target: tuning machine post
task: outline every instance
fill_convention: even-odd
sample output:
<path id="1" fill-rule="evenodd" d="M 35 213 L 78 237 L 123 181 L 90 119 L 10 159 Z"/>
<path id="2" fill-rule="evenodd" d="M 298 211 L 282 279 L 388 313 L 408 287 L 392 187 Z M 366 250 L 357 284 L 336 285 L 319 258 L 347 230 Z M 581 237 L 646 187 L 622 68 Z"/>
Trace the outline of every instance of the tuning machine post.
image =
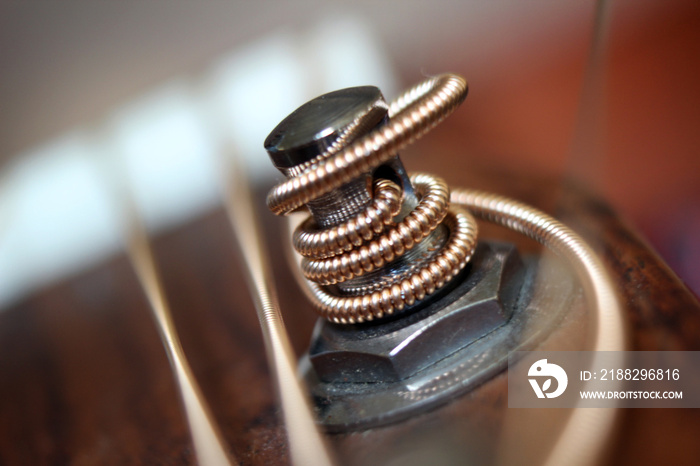
<path id="1" fill-rule="evenodd" d="M 466 80 L 456 75 L 443 75 L 416 86 L 388 105 L 377 88 L 367 86 L 340 90 L 313 99 L 289 115 L 270 133 L 264 145 L 274 165 L 289 179 L 272 190 L 267 204 L 275 213 L 284 214 L 306 206 L 312 215 L 293 235 L 294 248 L 303 255 L 302 268 L 314 307 L 320 314 L 308 353 L 302 357 L 301 369 L 314 397 L 320 422 L 331 430 L 341 431 L 387 423 L 442 403 L 488 379 L 507 364 L 508 353 L 531 341 L 532 328 L 546 328 L 564 310 L 574 289 L 571 280 L 561 280 L 561 299 L 552 313 L 535 312 L 543 303 L 533 290 L 538 261 L 521 258 L 514 245 L 482 241 L 477 247 L 477 226 L 470 212 L 451 203 L 450 189 L 442 179 L 424 174 L 407 175 L 397 152 L 443 119 L 461 103 L 467 92 Z"/>

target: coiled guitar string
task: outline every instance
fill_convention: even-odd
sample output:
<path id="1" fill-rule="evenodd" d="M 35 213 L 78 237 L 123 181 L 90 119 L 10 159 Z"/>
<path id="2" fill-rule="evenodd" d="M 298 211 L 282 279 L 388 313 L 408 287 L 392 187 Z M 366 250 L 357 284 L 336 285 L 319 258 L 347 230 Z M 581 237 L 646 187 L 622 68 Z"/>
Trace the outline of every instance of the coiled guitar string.
<path id="1" fill-rule="evenodd" d="M 319 231 L 311 219 L 306 222 L 294 233 L 294 248 L 305 257 L 301 267 L 305 276 L 310 281 L 311 297 L 318 312 L 327 319 L 339 323 L 354 323 L 368 321 L 400 311 L 434 293 L 460 272 L 469 261 L 476 247 L 477 227 L 473 216 L 462 209 L 449 207 L 449 188 L 443 180 L 429 175 L 417 174 L 411 177 L 420 200 L 416 208 L 397 224 L 393 219 L 401 209 L 401 188 L 391 181 L 380 179 L 375 182 L 373 203 L 356 217 L 336 227 Z M 396 153 L 432 128 L 457 108 L 467 95 L 467 83 L 461 76 L 443 75 L 428 80 L 411 89 L 390 105 L 388 124 L 330 155 L 324 154 L 317 162 L 274 188 L 268 196 L 268 207 L 277 214 L 286 214 L 388 161 Z M 448 241 L 426 266 L 380 289 L 356 296 L 341 296 L 328 291 L 326 287 L 366 274 L 399 257 L 421 242 L 441 223 L 449 228 Z"/>
<path id="2" fill-rule="evenodd" d="M 583 239 L 560 222 L 535 208 L 498 195 L 463 189 L 456 190 L 443 199 L 449 188 L 441 180 L 427 175 L 413 175 L 417 189 L 426 208 L 418 213 L 418 206 L 407 218 L 416 213 L 418 217 L 396 226 L 391 219 L 399 209 L 400 187 L 386 179 L 375 182 L 374 202 L 353 220 L 330 230 L 315 231 L 312 221 L 307 221 L 294 234 L 295 248 L 306 257 L 304 268 L 306 276 L 315 281 L 306 281 L 306 292 L 320 314 L 333 322 L 350 323 L 366 321 L 399 311 L 439 289 L 465 266 L 472 254 L 476 243 L 477 229 L 471 214 L 522 233 L 546 246 L 571 264 L 581 283 L 595 323 L 592 347 L 593 351 L 620 351 L 625 349 L 625 330 L 617 297 L 601 261 Z M 328 154 L 272 190 L 268 197 L 268 207 L 277 214 L 285 214 L 383 164 L 402 148 L 421 136 L 451 113 L 466 98 L 467 82 L 459 76 L 448 74 L 429 79 L 409 90 L 390 105 L 388 124 L 332 154 Z M 409 278 L 367 295 L 348 297 L 333 295 L 321 283 L 330 284 L 356 276 L 391 260 L 422 239 L 441 221 L 450 231 L 449 241 L 427 266 Z M 576 409 L 564 427 L 560 437 L 547 458 L 546 464 L 592 465 L 597 462 L 612 431 L 617 409 Z"/>
<path id="3" fill-rule="evenodd" d="M 434 293 L 462 270 L 470 259 L 476 246 L 478 230 L 472 215 L 515 229 L 549 247 L 576 265 L 585 287 L 591 288 L 596 306 L 617 306 L 614 295 L 599 289 L 606 281 L 603 269 L 595 255 L 575 233 L 545 214 L 531 207 L 497 195 L 466 190 L 451 191 L 443 180 L 427 174 L 414 174 L 411 178 L 420 199 L 419 205 L 400 222 L 393 221 L 401 206 L 401 187 L 392 181 L 381 179 L 375 181 L 373 203 L 353 219 L 332 228 L 320 230 L 310 218 L 295 231 L 293 241 L 296 250 L 303 255 L 302 270 L 308 281 L 308 293 L 320 315 L 336 323 L 354 323 L 368 321 L 398 312 Z M 268 207 L 277 214 L 286 214 L 381 165 L 444 119 L 459 106 L 466 96 L 468 88 L 465 79 L 455 74 L 445 74 L 427 80 L 410 89 L 389 105 L 389 123 L 327 156 L 275 187 L 268 195 Z M 372 292 L 357 296 L 343 296 L 329 286 L 360 276 L 396 259 L 422 241 L 441 223 L 450 230 L 447 242 L 428 264 L 411 275 Z"/>

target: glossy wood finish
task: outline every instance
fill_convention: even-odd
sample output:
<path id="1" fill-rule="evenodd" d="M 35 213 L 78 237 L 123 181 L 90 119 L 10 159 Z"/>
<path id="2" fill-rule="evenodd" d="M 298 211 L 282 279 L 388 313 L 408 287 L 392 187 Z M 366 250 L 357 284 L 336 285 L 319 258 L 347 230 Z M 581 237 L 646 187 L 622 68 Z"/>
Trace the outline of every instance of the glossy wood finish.
<path id="1" fill-rule="evenodd" d="M 128 463 L 161 464 L 192 464 L 192 447 L 167 360 L 159 340 L 139 284 L 125 256 L 120 256 L 74 279 L 50 288 L 0 315 L 0 391 L 1 462 L 11 464 L 121 464 Z M 272 464 L 286 461 L 285 439 L 280 429 L 257 318 L 245 288 L 225 216 L 218 212 L 155 241 L 155 251 L 184 349 L 224 434 L 236 456 L 247 463 Z M 305 313 L 308 325 L 313 317 Z"/>
<path id="2" fill-rule="evenodd" d="M 93 269 L 46 289 L 0 315 L 0 464 L 192 464 L 192 448 L 167 361 L 148 312 L 146 300 L 125 256 L 116 257 Z M 271 385 L 257 319 L 244 283 L 227 219 L 220 209 L 154 240 L 155 253 L 186 354 L 232 453 L 244 464 L 288 464 L 285 437 Z M 605 204 L 573 188 L 562 189 L 546 180 L 519 179 L 483 170 L 476 173 L 448 152 L 441 160 L 407 160 L 406 166 L 444 174 L 450 183 L 486 188 L 517 197 L 557 214 L 598 247 L 614 275 L 624 301 L 634 350 L 700 350 L 700 304 L 649 248 Z M 506 405 L 506 379 L 503 373 L 477 390 L 448 405 L 401 424 L 368 432 L 332 436 L 332 443 L 342 457 L 354 464 L 384 464 L 401 451 L 410 454 L 417 445 L 425 452 L 452 451 L 456 455 L 477 444 L 497 442 Z M 662 461 L 688 465 L 699 456 L 700 414 L 695 410 L 646 410 L 624 410 L 619 434 L 610 458 L 611 464 L 655 464 Z M 283 221 L 260 209 L 274 262 L 283 311 L 295 350 L 300 354 L 308 344 L 314 317 L 293 281 L 283 256 Z M 533 244 L 502 230 L 485 227 L 482 234 L 518 241 L 523 250 L 537 250 Z"/>

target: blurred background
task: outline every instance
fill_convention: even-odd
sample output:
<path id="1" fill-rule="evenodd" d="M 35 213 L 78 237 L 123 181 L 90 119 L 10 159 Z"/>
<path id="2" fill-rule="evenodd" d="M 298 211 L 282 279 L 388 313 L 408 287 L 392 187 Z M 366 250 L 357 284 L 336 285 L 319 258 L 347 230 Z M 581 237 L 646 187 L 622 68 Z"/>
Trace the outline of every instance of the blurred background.
<path id="1" fill-rule="evenodd" d="M 468 78 L 471 91 L 465 105 L 443 125 L 454 144 L 448 151 L 479 172 L 516 174 L 523 177 L 577 179 L 596 190 L 642 233 L 697 295 L 700 289 L 700 2 L 693 0 L 621 0 L 612 2 L 604 71 L 605 85 L 593 96 L 597 127 L 589 151 L 571 148 L 591 41 L 595 8 L 593 1 L 358 1 L 202 2 L 168 1 L 133 2 L 0 2 L 0 308 L 40 287 L 89 266 L 119 250 L 123 219 L 118 192 L 123 183 L 131 191 L 139 211 L 152 231 L 172 227 L 217 204 L 217 158 L 222 152 L 244 155 L 256 178 L 275 177 L 262 149 L 263 137 L 285 115 L 311 97 L 344 86 L 368 84 L 378 85 L 388 98 L 425 76 L 452 70 Z"/>

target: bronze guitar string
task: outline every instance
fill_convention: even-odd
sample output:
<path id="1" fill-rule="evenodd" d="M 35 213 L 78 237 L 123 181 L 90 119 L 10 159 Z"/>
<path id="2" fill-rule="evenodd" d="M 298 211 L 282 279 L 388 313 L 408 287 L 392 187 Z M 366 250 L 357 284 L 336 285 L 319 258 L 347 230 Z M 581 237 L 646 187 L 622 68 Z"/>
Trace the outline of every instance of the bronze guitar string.
<path id="1" fill-rule="evenodd" d="M 400 311 L 432 294 L 458 273 L 468 263 L 478 236 L 472 215 L 517 231 L 543 244 L 572 265 L 584 289 L 594 323 L 591 346 L 594 351 L 621 351 L 625 349 L 625 331 L 617 298 L 603 264 L 587 243 L 573 231 L 550 216 L 532 207 L 498 195 L 463 189 L 450 193 L 448 202 L 433 201 L 431 214 L 426 213 L 426 222 L 417 221 L 406 226 L 417 235 L 401 234 L 400 227 L 387 220 L 387 211 L 394 211 L 390 184 L 381 182 L 375 185 L 375 203 L 359 216 L 334 230 L 314 231 L 309 220 L 294 235 L 296 249 L 305 256 L 306 291 L 320 315 L 336 323 L 353 323 L 367 321 Z M 390 105 L 388 124 L 344 147 L 322 157 L 273 189 L 268 196 L 268 207 L 278 215 L 286 214 L 387 162 L 401 149 L 417 139 L 448 116 L 467 96 L 467 83 L 461 76 L 446 74 L 425 81 L 406 92 Z M 329 284 L 362 274 L 399 255 L 409 242 L 418 243 L 425 231 L 444 223 L 450 231 L 449 241 L 427 266 L 410 277 L 373 292 L 357 296 L 342 296 L 332 293 Z M 616 418 L 616 410 L 575 409 L 546 461 L 546 464 L 593 464 L 599 459 Z M 414 175 L 413 180 L 420 186 L 420 181 L 437 183 L 436 191 L 449 193 L 447 185 L 430 175 Z M 362 229 L 356 219 L 364 215 L 372 227 Z M 448 210 L 442 219 L 437 213 Z"/>
<path id="2" fill-rule="evenodd" d="M 445 182 L 431 175 L 415 174 L 412 179 L 421 198 L 416 208 L 401 221 L 394 224 L 387 212 L 393 217 L 401 206 L 391 204 L 400 187 L 387 180 L 378 180 L 375 185 L 375 202 L 354 218 L 332 229 L 317 231 L 309 220 L 294 234 L 296 250 L 307 258 L 301 263 L 304 274 L 309 280 L 315 307 L 322 316 L 336 323 L 355 323 L 369 321 L 400 311 L 432 294 L 446 284 L 466 266 L 476 247 L 477 227 L 472 215 L 461 209 L 449 208 L 449 188 Z M 286 214 L 386 162 L 399 150 L 420 137 L 454 111 L 467 95 L 466 80 L 456 75 L 443 75 L 428 80 L 409 90 L 390 105 L 388 124 L 347 146 L 333 151 L 333 155 L 323 154 L 317 162 L 274 188 L 268 197 L 268 207 L 277 214 Z M 449 228 L 449 238 L 439 253 L 426 266 L 381 288 L 352 296 L 342 296 L 329 291 L 324 287 L 366 274 L 399 257 L 419 243 L 443 221 Z"/>
<path id="3" fill-rule="evenodd" d="M 396 223 L 392 220 L 400 208 L 400 186 L 388 180 L 375 180 L 373 203 L 362 212 L 348 221 L 333 228 L 319 229 L 310 218 L 294 232 L 294 247 L 303 256 L 302 271 L 307 279 L 316 310 L 324 317 L 336 323 L 355 323 L 373 320 L 398 312 L 431 295 L 461 271 L 471 258 L 477 241 L 477 227 L 472 214 L 519 231 L 573 259 L 583 257 L 579 247 L 574 251 L 570 239 L 562 246 L 552 238 L 560 238 L 562 225 L 535 209 L 499 196 L 462 190 L 451 196 L 448 185 L 438 178 L 427 174 L 413 174 L 412 181 L 420 198 L 419 205 L 400 222 Z M 425 81 L 410 89 L 389 105 L 389 123 L 344 147 L 334 147 L 333 154 L 324 154 L 291 178 L 275 187 L 268 195 L 268 206 L 276 214 L 286 214 L 379 166 L 394 156 L 396 152 L 427 132 L 454 111 L 466 97 L 468 87 L 465 79 L 455 74 L 445 74 Z M 422 240 L 442 222 L 449 227 L 449 239 L 432 261 L 421 269 L 380 289 L 355 296 L 346 296 L 332 292 L 328 286 L 363 275 L 399 257 Z M 528 221 L 520 222 L 513 217 L 516 210 Z M 573 237 L 574 233 L 567 229 L 565 237 Z"/>

